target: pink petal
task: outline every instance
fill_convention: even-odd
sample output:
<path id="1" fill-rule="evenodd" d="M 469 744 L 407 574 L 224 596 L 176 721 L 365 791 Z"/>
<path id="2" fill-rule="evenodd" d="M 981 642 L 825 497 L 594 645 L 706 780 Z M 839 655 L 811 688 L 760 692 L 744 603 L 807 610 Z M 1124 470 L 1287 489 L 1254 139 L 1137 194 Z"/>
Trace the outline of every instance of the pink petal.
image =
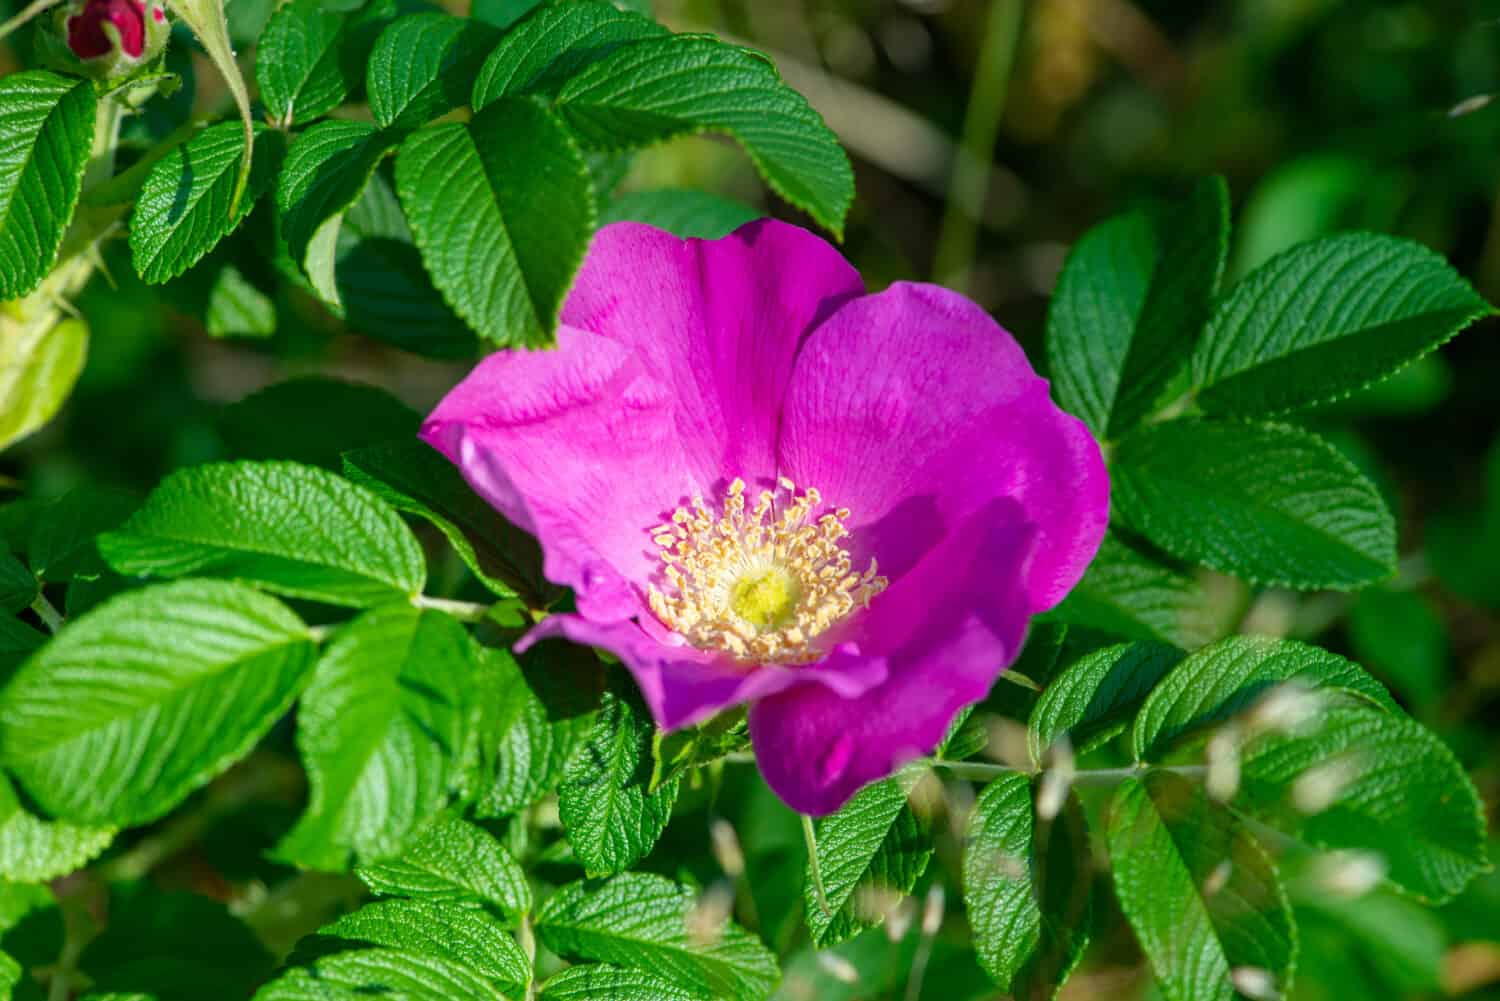
<path id="1" fill-rule="evenodd" d="M 768 219 L 752 222 L 719 240 L 685 240 L 647 225 L 623 222 L 599 230 L 563 312 L 563 322 L 629 346 L 647 374 L 669 389 L 675 400 L 675 420 L 686 456 L 699 482 L 720 487 L 737 476 L 759 486 L 775 478 L 774 442 L 785 389 L 797 350 L 809 330 L 841 303 L 864 292 L 859 275 L 833 247 L 805 229 Z"/>
<path id="2" fill-rule="evenodd" d="M 512 522 L 538 536 L 545 555 L 544 572 L 551 581 L 575 588 L 579 610 L 593 619 L 619 620 L 644 611 L 635 585 L 655 573 L 660 560 L 647 532 L 702 486 L 690 473 L 678 438 L 671 391 L 649 375 L 627 347 L 583 331 L 562 328 L 557 349 L 549 352 L 501 352 L 488 356 L 441 403 L 424 424 L 421 437 L 455 463 L 473 488 Z"/>
<path id="3" fill-rule="evenodd" d="M 882 656 L 890 663 L 888 680 L 852 699 L 830 689 L 801 685 L 761 699 L 751 707 L 750 730 L 760 768 L 771 788 L 795 810 L 817 816 L 835 811 L 866 783 L 887 776 L 908 761 L 933 750 L 961 708 L 984 697 L 999 674 L 1018 655 L 1028 622 L 1023 570 L 1040 541 L 1017 500 L 994 499 L 934 547 L 880 598 L 865 639 L 870 656 Z"/>
<path id="4" fill-rule="evenodd" d="M 797 686 L 836 693 L 841 698 L 855 698 L 887 679 L 887 670 L 884 658 L 860 656 L 854 649 L 839 649 L 824 663 L 799 667 L 749 666 L 684 645 L 666 645 L 632 622 L 599 623 L 574 615 L 551 615 L 529 632 L 517 646 L 518 653 L 545 639 L 562 637 L 579 644 L 604 648 L 617 656 L 632 673 L 657 724 L 668 731 L 705 721 L 723 708 L 764 697 Z"/>
<path id="5" fill-rule="evenodd" d="M 788 388 L 780 447 L 781 471 L 802 486 L 816 486 L 831 505 L 851 508 L 852 542 L 863 566 L 871 554 L 892 578 L 908 570 L 943 533 L 995 498 L 1014 498 L 1040 535 L 1040 547 L 1024 568 L 1024 607 L 1034 613 L 1054 606 L 1078 580 L 1101 542 L 1108 518 L 1108 479 L 1100 450 L 1083 423 L 1057 409 L 1015 340 L 977 306 L 956 293 L 931 285 L 897 283 L 884 292 L 848 302 L 807 339 Z M 873 614 L 890 615 L 886 598 L 877 598 Z"/>

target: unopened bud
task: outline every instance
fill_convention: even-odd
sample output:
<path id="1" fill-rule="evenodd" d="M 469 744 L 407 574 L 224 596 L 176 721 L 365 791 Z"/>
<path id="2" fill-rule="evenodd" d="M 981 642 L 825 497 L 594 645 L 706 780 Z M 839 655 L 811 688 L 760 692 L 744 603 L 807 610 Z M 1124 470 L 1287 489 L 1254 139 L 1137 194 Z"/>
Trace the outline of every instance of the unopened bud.
<path id="1" fill-rule="evenodd" d="M 68 0 L 53 13 L 50 29 L 39 32 L 39 46 L 46 61 L 65 71 L 112 83 L 122 81 L 156 61 L 166 46 L 170 29 L 163 0 Z"/>

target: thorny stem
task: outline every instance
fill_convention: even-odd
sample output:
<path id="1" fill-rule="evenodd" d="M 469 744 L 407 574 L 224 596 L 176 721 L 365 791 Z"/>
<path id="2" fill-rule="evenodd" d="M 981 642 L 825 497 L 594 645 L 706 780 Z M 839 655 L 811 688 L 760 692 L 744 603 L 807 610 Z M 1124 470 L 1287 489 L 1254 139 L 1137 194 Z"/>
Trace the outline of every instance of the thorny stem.
<path id="1" fill-rule="evenodd" d="M 825 917 L 831 917 L 831 910 L 826 895 L 817 850 L 816 834 L 811 817 L 805 814 L 800 817 L 808 853 L 810 870 L 819 908 Z"/>

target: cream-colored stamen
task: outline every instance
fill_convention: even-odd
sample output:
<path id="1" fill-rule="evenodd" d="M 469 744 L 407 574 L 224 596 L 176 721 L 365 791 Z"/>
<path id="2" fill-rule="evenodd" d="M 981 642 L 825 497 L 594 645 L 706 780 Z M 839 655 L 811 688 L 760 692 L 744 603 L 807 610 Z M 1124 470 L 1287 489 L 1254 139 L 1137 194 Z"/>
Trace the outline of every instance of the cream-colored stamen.
<path id="1" fill-rule="evenodd" d="M 808 663 L 824 655 L 817 638 L 887 588 L 888 580 L 878 574 L 874 559 L 863 573 L 853 572 L 849 552 L 839 544 L 849 533 L 844 523 L 851 513 L 842 508 L 811 518 L 823 500 L 814 487 L 798 493 L 793 483 L 782 477 L 776 491 L 763 490 L 747 512 L 744 480 L 733 480 L 717 518 L 699 497 L 673 514 L 670 522 L 652 529 L 652 539 L 661 549 L 665 588 L 649 587 L 650 606 L 663 623 L 700 649 L 724 651 L 739 659 L 756 663 Z M 777 516 L 777 494 L 784 489 L 789 502 Z"/>

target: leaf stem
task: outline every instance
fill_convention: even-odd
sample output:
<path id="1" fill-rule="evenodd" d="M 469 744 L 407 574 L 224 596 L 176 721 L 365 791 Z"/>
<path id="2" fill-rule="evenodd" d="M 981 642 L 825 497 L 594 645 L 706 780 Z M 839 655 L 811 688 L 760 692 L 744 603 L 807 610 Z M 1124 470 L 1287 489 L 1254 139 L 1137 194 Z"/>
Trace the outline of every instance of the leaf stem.
<path id="1" fill-rule="evenodd" d="M 58 5 L 63 0 L 36 0 L 16 15 L 0 25 L 0 41 L 21 28 L 30 21 L 52 7 Z"/>
<path id="2" fill-rule="evenodd" d="M 963 292 L 975 252 L 979 219 L 983 213 L 991 160 L 1001 124 L 1020 35 L 1023 7 L 1022 0 L 994 0 L 990 9 L 965 115 L 962 137 L 955 158 L 932 270 L 935 279 Z"/>
<path id="3" fill-rule="evenodd" d="M 1083 785 L 1113 785 L 1130 778 L 1138 778 L 1151 771 L 1166 771 L 1189 778 L 1204 778 L 1207 773 L 1207 765 L 1149 765 L 1143 764 L 1118 768 L 1086 769 L 1071 771 L 1071 783 Z M 933 758 L 924 758 L 915 763 L 932 768 L 943 769 L 953 776 L 982 782 L 1011 774 L 1035 775 L 1039 773 L 1025 768 L 997 763 L 966 761 L 951 761 Z M 721 759 L 728 763 L 755 764 L 754 752 L 732 752 Z M 810 819 L 803 817 L 805 830 L 810 827 Z M 811 834 L 808 834 L 810 850 L 812 845 Z"/>
<path id="4" fill-rule="evenodd" d="M 831 917 L 832 913 L 826 895 L 817 848 L 816 834 L 811 816 L 802 814 L 801 821 L 809 859 L 809 867 L 819 908 L 825 917 Z"/>
<path id="5" fill-rule="evenodd" d="M 413 600 L 413 604 L 420 609 L 440 611 L 464 622 L 478 622 L 483 620 L 489 615 L 492 605 L 431 597 L 424 595 L 417 595 Z"/>
<path id="6" fill-rule="evenodd" d="M 525 995 L 526 1001 L 532 1001 L 536 996 L 537 987 L 535 966 L 536 952 L 536 944 L 535 935 L 532 927 L 530 914 L 523 914 L 516 935 L 517 941 L 526 957 L 530 972 Z"/>
<path id="7" fill-rule="evenodd" d="M 38 591 L 37 597 L 30 606 L 51 633 L 56 634 L 64 624 L 65 618 L 42 592 Z"/>

